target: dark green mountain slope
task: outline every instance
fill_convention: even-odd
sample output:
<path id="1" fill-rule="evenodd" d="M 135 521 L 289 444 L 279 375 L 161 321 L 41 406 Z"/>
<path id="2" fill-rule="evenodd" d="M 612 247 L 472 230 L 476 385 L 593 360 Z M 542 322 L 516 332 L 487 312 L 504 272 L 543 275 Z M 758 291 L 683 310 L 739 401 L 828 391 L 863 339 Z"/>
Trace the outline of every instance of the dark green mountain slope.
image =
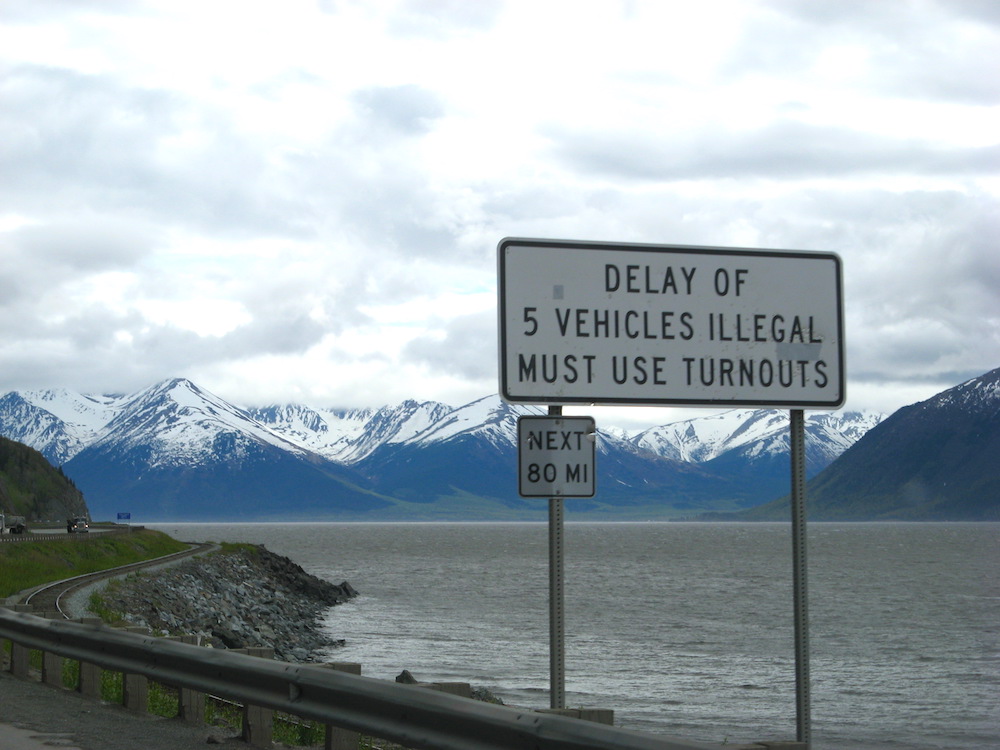
<path id="1" fill-rule="evenodd" d="M 25 516 L 29 522 L 41 520 L 62 520 L 69 516 L 87 514 L 87 508 L 82 494 L 61 471 L 50 464 L 41 453 L 23 444 L 0 437 L 0 511 L 11 514 Z"/>
<path id="2" fill-rule="evenodd" d="M 871 430 L 807 485 L 808 517 L 812 520 L 884 520 L 955 521 L 1000 520 L 1000 367 L 917 404 L 901 409 Z M 788 517 L 788 497 L 784 498 L 739 515 L 744 520 L 784 519 Z"/>

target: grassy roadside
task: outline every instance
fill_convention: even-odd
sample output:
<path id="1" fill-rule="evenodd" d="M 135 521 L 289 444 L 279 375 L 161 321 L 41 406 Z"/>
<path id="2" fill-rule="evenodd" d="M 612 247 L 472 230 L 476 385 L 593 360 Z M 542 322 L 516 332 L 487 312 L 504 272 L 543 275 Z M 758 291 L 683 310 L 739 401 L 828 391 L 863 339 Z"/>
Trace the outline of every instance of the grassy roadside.
<path id="1" fill-rule="evenodd" d="M 161 532 L 145 529 L 125 535 L 110 535 L 94 534 L 84 539 L 68 536 L 32 543 L 27 541 L 0 545 L 0 598 L 49 582 L 162 556 L 186 549 L 187 545 L 172 538 Z"/>

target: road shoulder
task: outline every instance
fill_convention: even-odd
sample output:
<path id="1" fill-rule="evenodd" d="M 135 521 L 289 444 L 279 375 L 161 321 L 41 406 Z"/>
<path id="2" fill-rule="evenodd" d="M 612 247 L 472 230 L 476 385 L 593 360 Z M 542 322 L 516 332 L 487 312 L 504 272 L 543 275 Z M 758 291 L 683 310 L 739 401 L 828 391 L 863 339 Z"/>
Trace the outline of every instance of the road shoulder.
<path id="1" fill-rule="evenodd" d="M 85 698 L 70 690 L 53 687 L 31 680 L 21 680 L 7 673 L 0 673 L 0 746 L 17 748 L 14 741 L 37 744 L 25 744 L 26 748 L 51 748 L 57 736 L 59 747 L 83 750 L 189 750 L 202 747 L 209 742 L 246 747 L 239 739 L 228 736 L 225 731 L 204 725 L 192 725 L 177 719 L 168 719 L 128 711 L 122 707 Z"/>

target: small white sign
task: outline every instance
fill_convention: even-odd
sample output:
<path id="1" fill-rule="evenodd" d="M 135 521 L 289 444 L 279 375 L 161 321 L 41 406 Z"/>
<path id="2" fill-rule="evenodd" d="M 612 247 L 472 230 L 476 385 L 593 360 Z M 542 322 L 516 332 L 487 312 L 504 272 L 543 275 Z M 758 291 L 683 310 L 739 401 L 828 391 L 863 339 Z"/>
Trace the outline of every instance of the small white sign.
<path id="1" fill-rule="evenodd" d="M 841 262 L 833 253 L 657 245 L 614 244 L 557 240 L 505 239 L 498 246 L 500 396 L 513 403 L 637 404 L 795 408 L 839 408 L 845 400 Z"/>
<path id="2" fill-rule="evenodd" d="M 596 427 L 592 417 L 576 417 L 523 416 L 518 418 L 519 474 L 519 494 L 523 497 L 593 497 L 595 493 L 595 459 Z"/>

